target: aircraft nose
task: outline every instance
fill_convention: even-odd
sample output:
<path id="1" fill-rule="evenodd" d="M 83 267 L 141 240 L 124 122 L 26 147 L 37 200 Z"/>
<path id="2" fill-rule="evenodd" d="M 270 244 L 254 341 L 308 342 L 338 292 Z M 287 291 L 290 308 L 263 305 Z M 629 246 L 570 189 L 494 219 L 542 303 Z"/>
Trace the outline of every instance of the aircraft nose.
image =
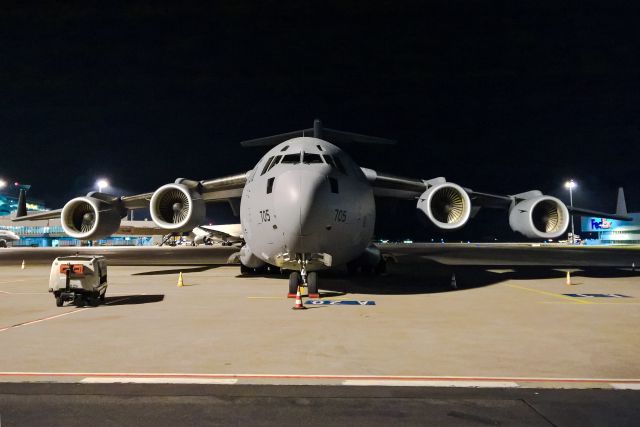
<path id="1" fill-rule="evenodd" d="M 319 230 L 324 219 L 323 211 L 326 205 L 325 198 L 329 192 L 326 182 L 326 178 L 323 174 L 312 171 L 295 171 L 288 171 L 277 177 L 274 185 L 275 203 L 278 214 L 279 226 L 284 227 L 283 231 L 291 236 L 308 236 Z"/>

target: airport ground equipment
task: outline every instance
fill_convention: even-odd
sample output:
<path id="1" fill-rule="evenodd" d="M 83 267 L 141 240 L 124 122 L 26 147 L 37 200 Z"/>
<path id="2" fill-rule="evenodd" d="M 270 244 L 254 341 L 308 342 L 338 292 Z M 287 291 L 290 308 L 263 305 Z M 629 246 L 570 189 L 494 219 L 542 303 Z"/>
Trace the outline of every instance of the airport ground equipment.
<path id="1" fill-rule="evenodd" d="M 49 282 L 49 292 L 53 292 L 57 307 L 61 306 L 67 301 L 72 301 L 76 306 L 81 307 L 88 304 L 94 307 L 104 301 L 108 284 L 107 277 L 107 262 L 103 256 L 95 255 L 57 257 L 52 264 Z"/>

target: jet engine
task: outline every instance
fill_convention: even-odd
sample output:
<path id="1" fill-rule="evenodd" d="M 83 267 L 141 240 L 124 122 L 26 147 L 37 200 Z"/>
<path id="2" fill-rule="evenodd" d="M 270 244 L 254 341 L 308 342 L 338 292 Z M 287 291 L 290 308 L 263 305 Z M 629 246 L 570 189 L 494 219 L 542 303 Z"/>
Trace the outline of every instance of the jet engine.
<path id="1" fill-rule="evenodd" d="M 433 186 L 424 192 L 420 197 L 417 204 L 417 208 L 426 215 L 433 224 L 442 229 L 456 229 L 461 227 L 468 221 L 471 211 L 471 201 L 467 193 L 463 188 L 456 184 L 445 182 Z"/>
<path id="2" fill-rule="evenodd" d="M 510 209 L 509 216 L 509 223 L 512 230 L 520 233 L 529 238 L 538 238 L 542 239 L 555 238 L 563 234 L 566 230 L 569 224 L 569 213 L 565 204 L 557 198 L 549 196 L 538 196 L 521 201 L 516 204 Z"/>
<path id="3" fill-rule="evenodd" d="M 173 183 L 162 186 L 153 193 L 150 203 L 150 213 L 153 220 L 160 227 L 173 231 L 189 231 L 203 223 L 205 216 L 205 205 L 199 190 L 194 186 L 188 186 L 182 183 Z"/>
<path id="4" fill-rule="evenodd" d="M 91 240 L 109 236 L 116 232 L 119 229 L 121 220 L 126 214 L 126 210 L 117 205 L 117 198 L 112 202 L 89 196 L 75 198 L 66 203 L 63 208 L 61 214 L 61 224 L 65 233 L 73 238 L 85 240 Z"/>

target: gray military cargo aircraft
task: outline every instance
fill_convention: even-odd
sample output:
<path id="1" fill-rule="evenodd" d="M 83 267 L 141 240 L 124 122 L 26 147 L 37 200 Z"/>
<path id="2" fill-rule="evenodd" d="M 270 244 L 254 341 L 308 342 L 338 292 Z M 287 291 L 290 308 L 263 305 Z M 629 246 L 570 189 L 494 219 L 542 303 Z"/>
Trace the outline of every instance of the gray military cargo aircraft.
<path id="1" fill-rule="evenodd" d="M 96 192 L 69 200 L 62 209 L 20 217 L 16 221 L 61 217 L 62 228 L 72 238 L 92 240 L 110 235 L 118 229 L 121 221 L 131 209 L 149 208 L 153 221 L 160 227 L 172 232 L 189 231 L 205 222 L 205 203 L 228 201 L 236 213 L 239 209 L 244 244 L 238 253 L 243 273 L 269 265 L 292 271 L 289 277 L 289 296 L 294 295 L 298 286 L 303 283 L 308 286 L 310 297 L 318 297 L 318 271 L 341 265 L 379 271 L 384 270 L 384 261 L 379 250 L 371 244 L 376 219 L 375 196 L 415 200 L 417 208 L 438 228 L 449 230 L 461 228 L 482 207 L 508 210 L 510 228 L 530 239 L 555 239 L 567 230 L 571 214 L 600 216 L 626 220 L 626 216 L 567 207 L 561 200 L 535 190 L 513 195 L 496 195 L 477 192 L 448 181 L 441 177 L 427 180 L 394 176 L 358 166 L 337 144 L 345 143 L 392 144 L 390 140 L 324 128 L 317 119 L 313 128 L 242 142 L 244 146 L 272 146 L 251 171 L 230 176 L 200 181 L 181 178 L 160 187 L 155 192 L 123 197 Z"/>

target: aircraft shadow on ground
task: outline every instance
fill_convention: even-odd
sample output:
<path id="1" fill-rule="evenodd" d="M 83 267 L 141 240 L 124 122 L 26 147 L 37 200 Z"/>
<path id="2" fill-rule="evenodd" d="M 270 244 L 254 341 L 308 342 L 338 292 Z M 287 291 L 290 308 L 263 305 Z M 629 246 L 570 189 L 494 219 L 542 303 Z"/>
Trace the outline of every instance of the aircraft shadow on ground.
<path id="1" fill-rule="evenodd" d="M 105 304 L 109 306 L 129 305 L 133 305 L 153 303 L 162 302 L 164 299 L 164 294 L 153 294 L 149 295 L 129 295 L 131 296 L 124 295 L 105 297 Z"/>
<path id="2" fill-rule="evenodd" d="M 179 274 L 181 271 L 183 274 L 190 273 L 194 273 L 207 271 L 215 268 L 222 267 L 225 265 L 205 265 L 207 266 L 190 267 L 169 269 L 167 270 L 157 270 L 141 272 L 132 274 L 134 276 L 143 276 L 166 275 L 170 275 Z"/>
<path id="3" fill-rule="evenodd" d="M 460 291 L 488 286 L 512 280 L 532 281 L 550 279 L 565 280 L 567 270 L 548 267 L 517 267 L 509 266 L 501 267 L 453 266 L 423 261 L 418 264 L 390 264 L 387 274 L 381 276 L 369 275 L 350 275 L 339 269 L 320 272 L 320 292 L 323 297 L 334 297 L 354 293 L 368 295 L 400 295 L 423 294 Z M 580 278 L 586 277 L 599 278 L 611 278 L 640 277 L 640 271 L 628 269 L 601 268 L 570 269 L 575 284 L 580 284 Z M 257 274 L 249 277 L 282 278 L 285 283 L 287 274 Z M 455 272 L 456 288 L 452 287 L 452 276 Z M 248 277 L 239 275 L 236 277 Z"/>

